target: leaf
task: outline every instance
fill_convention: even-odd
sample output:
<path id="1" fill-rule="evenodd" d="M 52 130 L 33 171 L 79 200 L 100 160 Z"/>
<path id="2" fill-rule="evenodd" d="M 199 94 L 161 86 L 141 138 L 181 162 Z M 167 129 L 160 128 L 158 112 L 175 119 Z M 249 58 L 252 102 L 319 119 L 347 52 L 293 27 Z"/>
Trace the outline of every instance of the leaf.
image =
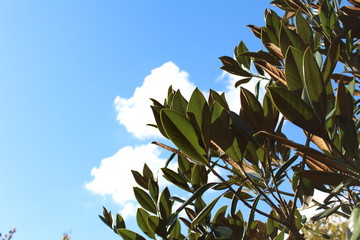
<path id="1" fill-rule="evenodd" d="M 316 61 L 310 48 L 307 48 L 304 54 L 303 59 L 303 71 L 306 89 L 312 105 L 316 114 L 323 123 L 327 114 L 326 92 L 323 78 L 318 65 Z"/>
<path id="2" fill-rule="evenodd" d="M 165 178 L 170 182 L 174 184 L 180 188 L 186 191 L 188 191 L 190 192 L 191 190 L 188 185 L 187 183 L 179 174 L 172 170 L 167 168 L 161 168 L 161 169 L 163 173 Z"/>
<path id="3" fill-rule="evenodd" d="M 343 174 L 331 172 L 326 172 L 314 170 L 303 170 L 305 171 L 300 171 L 295 174 L 315 182 L 328 185 L 336 186 L 350 178 L 349 176 Z M 359 181 L 354 180 L 352 185 L 354 184 L 358 185 Z"/>
<path id="4" fill-rule="evenodd" d="M 235 47 L 234 53 L 238 63 L 243 64 L 245 68 L 250 69 L 250 64 L 251 60 L 250 57 L 244 56 L 240 56 L 242 53 L 247 52 L 248 52 L 248 50 L 246 46 L 242 40 L 237 47 Z"/>
<path id="5" fill-rule="evenodd" d="M 240 91 L 241 109 L 241 115 L 244 119 L 247 122 L 253 127 L 255 131 L 258 131 L 263 129 L 264 116 L 264 112 L 262 107 L 260 103 L 257 99 L 251 92 L 244 88 L 241 88 Z"/>
<path id="6" fill-rule="evenodd" d="M 174 95 L 173 98 L 171 109 L 172 109 L 180 113 L 185 116 L 186 114 L 188 102 L 187 101 L 182 95 L 180 91 L 181 90 L 177 90 Z"/>
<path id="7" fill-rule="evenodd" d="M 242 155 L 240 151 L 239 145 L 233 131 L 230 130 L 230 116 L 228 112 L 221 106 L 216 102 L 213 105 L 211 123 L 212 123 L 211 136 L 212 140 L 231 158 L 235 161 L 242 161 Z"/>
<path id="8" fill-rule="evenodd" d="M 196 199 L 199 197 L 206 191 L 210 188 L 216 185 L 218 183 L 208 183 L 198 188 L 190 198 L 185 201 L 187 202 L 185 202 L 176 210 L 175 215 L 179 214 L 185 207 L 191 203 Z"/>
<path id="9" fill-rule="evenodd" d="M 219 58 L 222 62 L 225 65 L 220 68 L 220 69 L 224 70 L 232 74 L 245 77 L 251 77 L 252 75 L 252 74 L 241 68 L 241 66 L 233 59 L 230 57 L 224 56 Z"/>
<path id="10" fill-rule="evenodd" d="M 137 187 L 132 188 L 134 189 L 135 198 L 136 198 L 138 203 L 145 209 L 152 213 L 156 214 L 156 207 L 153 201 L 149 195 L 143 190 Z"/>
<path id="11" fill-rule="evenodd" d="M 177 220 L 174 226 L 171 230 L 170 233 L 170 237 L 173 239 L 182 239 L 180 238 L 181 234 L 181 226 L 179 220 Z"/>
<path id="12" fill-rule="evenodd" d="M 285 80 L 285 75 L 284 71 L 281 70 L 275 67 L 267 62 L 263 61 L 254 61 L 254 63 L 257 67 L 258 66 L 268 73 L 271 77 L 274 80 L 279 82 L 286 86 L 287 86 L 287 84 Z"/>
<path id="13" fill-rule="evenodd" d="M 234 86 L 236 88 L 241 85 L 244 84 L 248 83 L 252 78 L 250 77 L 246 78 L 244 78 L 240 80 L 237 81 Z"/>
<path id="14" fill-rule="evenodd" d="M 335 213 L 340 207 L 340 205 L 334 207 L 324 210 L 326 211 L 323 211 L 317 214 L 310 218 L 314 222 L 326 217 L 327 217 Z"/>
<path id="15" fill-rule="evenodd" d="M 140 173 L 134 170 L 131 170 L 132 174 L 134 178 L 137 183 L 138 184 L 145 189 L 149 188 L 148 187 L 147 181 L 145 179 Z"/>
<path id="16" fill-rule="evenodd" d="M 297 49 L 301 52 L 304 52 L 305 48 L 305 46 L 301 38 L 295 31 L 291 30 L 287 27 L 283 25 L 282 26 L 280 33 L 280 47 L 283 54 L 284 56 L 288 50 L 289 47 L 291 46 Z"/>
<path id="17" fill-rule="evenodd" d="M 249 236 L 250 234 L 251 228 L 254 221 L 255 211 L 254 209 L 258 208 L 257 207 L 257 205 L 260 199 L 261 195 L 259 194 L 255 199 L 253 203 L 252 207 L 250 211 L 248 222 L 246 228 L 246 235 Z"/>
<path id="18" fill-rule="evenodd" d="M 173 110 L 167 109 L 163 109 L 160 113 L 162 124 L 170 140 L 183 152 L 191 158 L 195 163 L 199 164 L 204 165 L 208 164 L 208 160 L 204 148 L 200 145 L 200 141 L 199 137 L 189 119 L 177 112 Z"/>
<path id="19" fill-rule="evenodd" d="M 313 40 L 312 38 L 313 32 L 311 28 L 308 23 L 302 15 L 301 11 L 298 10 L 296 14 L 296 29 L 298 34 L 306 45 L 311 46 L 313 45 Z"/>
<path id="20" fill-rule="evenodd" d="M 348 239 L 351 240 L 356 240 L 360 239 L 360 204 L 358 203 L 352 211 L 352 212 L 349 219 L 348 226 L 348 234 L 349 232 Z"/>
<path id="21" fill-rule="evenodd" d="M 289 90 L 293 91 L 297 91 L 302 90 L 304 86 L 303 79 L 303 66 L 302 61 L 303 57 L 303 53 L 302 53 L 294 47 L 290 46 L 286 54 L 285 61 L 285 73 L 287 85 Z"/>
<path id="22" fill-rule="evenodd" d="M 348 165 L 343 162 L 338 161 L 336 158 L 333 158 L 322 153 L 316 150 L 294 142 L 282 137 L 262 131 L 258 133 L 257 132 L 255 136 L 261 136 L 269 138 L 277 141 L 297 151 L 297 153 L 301 156 L 306 157 L 308 163 L 309 159 L 315 163 L 315 164 L 319 162 L 327 166 L 327 169 L 332 170 L 330 169 L 335 169 L 345 174 L 348 174 L 357 177 L 358 175 L 351 170 L 349 165 Z"/>
<path id="23" fill-rule="evenodd" d="M 121 228 L 126 228 L 125 222 L 121 215 L 117 214 L 116 218 L 116 222 L 115 227 L 116 229 Z"/>
<path id="24" fill-rule="evenodd" d="M 122 228 L 121 228 L 117 230 L 118 234 L 125 240 L 146 240 L 145 238 L 138 234 L 132 231 Z"/>
<path id="25" fill-rule="evenodd" d="M 294 163 L 298 156 L 296 155 L 295 155 L 292 157 L 282 165 L 276 173 L 274 177 L 276 182 L 280 180 L 281 180 L 283 173 L 290 167 L 292 163 Z"/>
<path id="26" fill-rule="evenodd" d="M 298 96 L 292 92 L 284 88 L 276 87 L 269 87 L 268 89 L 275 105 L 282 114 L 291 122 L 307 131 L 320 137 L 323 137 L 326 133 L 323 126 L 314 114 L 313 110 Z"/>
<path id="27" fill-rule="evenodd" d="M 160 196 L 158 204 L 158 207 L 160 214 L 161 219 L 163 219 L 167 220 L 170 216 L 171 212 L 172 203 L 170 199 L 170 193 L 167 187 L 165 187 Z"/>
<path id="28" fill-rule="evenodd" d="M 113 220 L 112 216 L 111 211 L 109 213 L 105 207 L 103 207 L 103 216 L 99 215 L 100 219 L 109 227 L 112 229 L 113 229 Z"/>
<path id="29" fill-rule="evenodd" d="M 156 201 L 158 200 L 159 191 L 159 187 L 157 181 L 155 181 L 152 177 L 150 180 L 149 178 L 148 189 L 150 194 L 152 198 Z"/>
<path id="30" fill-rule="evenodd" d="M 210 109 L 207 103 L 205 98 L 201 92 L 197 87 L 193 92 L 189 101 L 187 112 L 188 117 L 195 127 L 200 135 L 201 135 L 202 141 L 204 144 L 207 151 L 209 149 L 210 141 L 211 116 Z"/>
<path id="31" fill-rule="evenodd" d="M 214 207 L 215 205 L 222 196 L 221 194 L 220 196 L 214 199 L 210 204 L 206 205 L 206 207 L 202 209 L 202 210 L 195 218 L 191 223 L 191 224 L 193 227 L 197 224 L 201 222 L 203 220 L 210 215 L 211 211 Z"/>
<path id="32" fill-rule="evenodd" d="M 264 123 L 263 129 L 268 132 L 273 132 L 278 124 L 279 112 L 273 103 L 270 96 L 268 91 L 267 91 L 264 97 L 263 101 L 264 119 L 263 123 Z"/>
<path id="33" fill-rule="evenodd" d="M 353 99 L 349 91 L 347 90 L 341 81 L 338 86 L 338 93 L 336 99 L 336 122 L 342 131 L 341 137 L 341 141 L 342 145 L 347 152 L 355 159 L 359 160 L 358 151 L 358 146 L 359 146 L 358 142 L 357 131 L 354 121 L 352 120 L 353 114 Z"/>
<path id="34" fill-rule="evenodd" d="M 142 231 L 150 238 L 155 239 L 155 232 L 151 230 L 148 224 L 148 220 L 147 220 L 150 215 L 150 214 L 143 209 L 142 208 L 138 208 L 136 216 L 137 224 Z"/>

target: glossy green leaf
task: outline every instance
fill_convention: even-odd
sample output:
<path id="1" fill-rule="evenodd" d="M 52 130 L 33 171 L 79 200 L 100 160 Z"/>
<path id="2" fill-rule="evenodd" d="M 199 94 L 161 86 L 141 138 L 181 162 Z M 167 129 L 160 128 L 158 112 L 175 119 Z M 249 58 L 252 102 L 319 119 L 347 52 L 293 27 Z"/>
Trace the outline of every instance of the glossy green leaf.
<path id="1" fill-rule="evenodd" d="M 303 61 L 303 71 L 306 89 L 312 105 L 314 109 L 316 114 L 323 123 L 327 112 L 326 101 L 327 103 L 326 96 L 326 92 L 323 78 L 318 65 L 310 48 L 307 48 L 304 54 Z"/>
<path id="2" fill-rule="evenodd" d="M 174 184 L 182 189 L 187 191 L 191 191 L 187 183 L 179 174 L 172 170 L 167 168 L 163 168 L 161 169 L 163 173 L 165 178 L 170 182 Z"/>
<path id="3" fill-rule="evenodd" d="M 358 152 L 358 133 L 353 120 L 352 121 L 353 115 L 353 108 L 354 104 L 353 102 L 353 98 L 348 90 L 347 90 L 341 81 L 338 86 L 338 93 L 336 99 L 336 124 L 340 127 L 341 131 L 341 141 L 342 145 L 346 151 L 348 153 L 355 159 L 359 159 Z"/>
<path id="4" fill-rule="evenodd" d="M 135 198 L 136 198 L 138 203 L 145 209 L 152 213 L 156 214 L 156 207 L 153 201 L 149 195 L 143 190 L 137 187 L 132 188 L 134 189 Z"/>
<path id="5" fill-rule="evenodd" d="M 116 220 L 115 227 L 116 229 L 121 228 L 126 228 L 125 222 L 121 215 L 117 214 L 116 216 Z"/>
<path id="6" fill-rule="evenodd" d="M 242 79 L 237 81 L 234 86 L 236 88 L 243 84 L 245 84 L 249 82 L 252 78 L 250 77 L 246 77 L 248 78 L 242 78 Z"/>
<path id="7" fill-rule="evenodd" d="M 196 199 L 198 198 L 206 191 L 217 184 L 218 183 L 210 183 L 206 184 L 197 189 L 192 196 L 188 199 L 176 210 L 175 214 L 179 214 L 182 210 Z"/>
<path id="8" fill-rule="evenodd" d="M 183 96 L 180 91 L 181 90 L 177 90 L 173 98 L 171 109 L 172 109 L 180 113 L 185 116 L 186 114 L 188 102 L 187 101 Z"/>
<path id="9" fill-rule="evenodd" d="M 340 46 L 339 39 L 337 39 L 333 41 L 327 53 L 325 61 L 322 68 L 322 74 L 326 84 L 328 81 L 331 85 L 330 78 L 336 66 L 339 59 L 340 53 Z"/>
<path id="10" fill-rule="evenodd" d="M 285 61 L 285 74 L 287 85 L 289 90 L 293 91 L 297 91 L 302 90 L 304 86 L 303 77 L 303 53 L 302 53 L 294 47 L 290 46 L 286 54 Z"/>
<path id="11" fill-rule="evenodd" d="M 118 234 L 125 240 L 146 240 L 145 238 L 138 234 L 132 231 L 122 228 L 121 228 L 117 230 Z"/>
<path id="12" fill-rule="evenodd" d="M 236 161 L 242 161 L 242 156 L 237 139 L 235 136 L 234 132 L 230 130 L 230 116 L 228 112 L 221 106 L 216 102 L 214 102 L 212 110 L 212 116 L 211 123 L 212 121 L 211 137 L 214 142 L 231 158 Z"/>
<path id="13" fill-rule="evenodd" d="M 131 170 L 133 176 L 137 184 L 144 188 L 145 189 L 149 188 L 148 187 L 147 181 L 145 179 L 140 173 L 134 170 Z"/>
<path id="14" fill-rule="evenodd" d="M 216 102 L 221 105 L 224 109 L 229 110 L 229 107 L 227 102 L 224 96 L 225 95 L 221 95 L 215 91 L 210 89 L 209 100 L 209 102 L 208 100 L 210 106 L 211 106 Z"/>
<path id="15" fill-rule="evenodd" d="M 170 232 L 170 238 L 175 239 L 182 239 L 180 238 L 181 234 L 181 226 L 179 220 L 177 220 Z"/>
<path id="16" fill-rule="evenodd" d="M 313 32 L 311 28 L 308 23 L 303 16 L 300 10 L 296 12 L 296 29 L 298 34 L 306 45 L 308 45 L 312 46 L 313 44 L 313 40 L 312 38 Z"/>
<path id="17" fill-rule="evenodd" d="M 210 109 L 204 96 L 198 88 L 196 88 L 193 92 L 189 101 L 187 112 L 187 114 L 190 120 L 193 124 L 198 132 L 201 136 L 203 142 L 206 149 L 209 149 L 210 141 L 211 116 Z"/>
<path id="18" fill-rule="evenodd" d="M 160 195 L 159 201 L 158 203 L 158 207 L 160 214 L 161 219 L 166 219 L 166 220 L 170 217 L 172 205 L 172 203 L 170 199 L 171 196 L 169 191 L 167 187 L 166 186 Z"/>
<path id="19" fill-rule="evenodd" d="M 191 158 L 195 163 L 204 165 L 208 164 L 208 160 L 206 156 L 207 155 L 204 149 L 200 144 L 200 139 L 189 119 L 184 116 L 176 111 L 167 109 L 163 109 L 160 114 L 161 118 L 162 124 L 167 134 L 170 139 L 180 150 L 182 152 Z"/>
<path id="20" fill-rule="evenodd" d="M 352 211 L 352 212 L 349 219 L 348 226 L 348 239 L 351 240 L 356 240 L 360 239 L 360 204 L 358 203 Z"/>
<path id="21" fill-rule="evenodd" d="M 137 224 L 142 231 L 150 238 L 155 239 L 155 232 L 150 229 L 148 222 L 148 218 L 150 215 L 148 212 L 141 208 L 138 208 L 136 216 Z"/>
<path id="22" fill-rule="evenodd" d="M 214 199 L 210 204 L 206 205 L 206 207 L 202 209 L 202 210 L 195 218 L 191 223 L 192 226 L 194 226 L 202 221 L 207 217 L 211 215 L 210 214 L 215 205 L 222 196 L 221 194 L 220 196 Z"/>
<path id="23" fill-rule="evenodd" d="M 238 63 L 242 64 L 246 68 L 250 70 L 250 64 L 251 60 L 250 57 L 245 56 L 241 56 L 239 55 L 245 52 L 248 52 L 248 50 L 246 46 L 242 40 L 237 47 L 235 47 L 234 53 Z"/>
<path id="24" fill-rule="evenodd" d="M 240 91 L 241 109 L 241 115 L 243 119 L 253 127 L 255 131 L 259 131 L 263 129 L 264 119 L 264 112 L 262 107 L 260 103 L 256 97 L 248 90 L 244 88 L 241 88 Z"/>
<path id="25" fill-rule="evenodd" d="M 273 101 L 275 105 L 282 114 L 291 122 L 307 131 L 320 137 L 324 136 L 325 134 L 324 128 L 315 115 L 313 111 L 300 97 L 288 90 L 284 88 L 276 87 L 268 87 L 269 91 Z"/>
<path id="26" fill-rule="evenodd" d="M 148 189 L 151 196 L 155 201 L 157 201 L 159 194 L 159 187 L 157 181 L 155 181 L 152 177 L 149 181 L 148 185 Z"/>
<path id="27" fill-rule="evenodd" d="M 263 128 L 268 132 L 273 132 L 275 129 L 278 123 L 279 116 L 279 112 L 272 101 L 268 91 L 266 93 L 263 100 L 264 120 L 263 122 L 264 124 Z"/>
<path id="28" fill-rule="evenodd" d="M 238 75 L 236 76 L 251 77 L 252 75 L 252 74 L 245 70 L 240 66 L 238 62 L 231 58 L 226 56 L 224 56 L 219 58 L 222 62 L 224 66 L 221 67 L 222 70 L 226 71 L 231 74 Z"/>
<path id="29" fill-rule="evenodd" d="M 153 114 L 156 124 L 156 126 L 162 135 L 166 138 L 168 138 L 166 133 L 161 123 L 160 114 L 161 109 L 163 109 L 163 107 L 153 106 L 151 106 L 151 107 Z"/>
<path id="30" fill-rule="evenodd" d="M 280 33 L 280 46 L 282 54 L 285 56 L 288 49 L 291 46 L 297 49 L 302 52 L 305 50 L 305 46 L 301 38 L 295 31 L 291 30 L 285 26 L 282 26 Z"/>

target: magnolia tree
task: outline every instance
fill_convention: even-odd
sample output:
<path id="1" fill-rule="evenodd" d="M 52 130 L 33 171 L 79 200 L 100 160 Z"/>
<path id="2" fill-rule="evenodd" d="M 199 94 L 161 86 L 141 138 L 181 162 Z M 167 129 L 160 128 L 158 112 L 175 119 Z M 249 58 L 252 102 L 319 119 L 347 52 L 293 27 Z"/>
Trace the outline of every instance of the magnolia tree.
<path id="1" fill-rule="evenodd" d="M 175 171 L 169 168 L 167 163 L 160 171 L 169 183 L 188 193 L 189 198 L 180 198 L 171 193 L 168 188 L 160 189 L 157 176 L 145 165 L 142 171 L 131 171 L 138 185 L 134 187 L 134 194 L 140 206 L 136 214 L 137 224 L 143 233 L 136 233 L 126 228 L 125 222 L 118 213 L 114 220 L 111 213 L 104 208 L 103 215 L 99 217 L 116 233 L 126 240 L 148 239 L 261 239 L 305 239 L 304 232 L 325 238 L 329 232 L 322 232 L 311 223 L 336 215 L 341 216 L 342 221 L 347 220 L 348 239 L 360 239 L 359 178 L 360 174 L 359 137 L 359 103 L 360 55 L 359 50 L 360 24 L 360 0 L 343 3 L 339 0 L 276 0 L 272 2 L 277 11 L 266 10 L 264 27 L 249 25 L 250 29 L 263 45 L 263 49 L 256 52 L 250 51 L 242 41 L 235 49 L 234 57 L 220 57 L 223 70 L 240 77 L 234 87 L 240 88 L 241 109 L 232 112 L 224 95 L 211 90 L 208 99 L 196 88 L 188 100 L 184 98 L 179 90 L 174 91 L 170 86 L 167 97 L 163 103 L 152 98 L 152 108 L 157 128 L 162 135 L 173 143 L 173 147 L 157 142 L 153 143 L 171 152 L 169 160 L 175 162 L 177 167 Z M 250 81 L 266 81 L 265 96 L 260 100 L 258 96 L 240 85 Z M 316 204 L 319 213 L 307 220 L 299 210 Z M 322 202 L 312 200 L 315 189 L 328 194 Z M 293 137 L 290 131 L 296 127 L 300 128 L 302 136 Z M 215 175 L 217 179 L 210 182 L 209 174 Z M 209 191 L 214 198 L 207 198 Z M 247 217 L 242 216 L 245 208 Z M 263 85 L 257 84 L 257 91 Z"/>

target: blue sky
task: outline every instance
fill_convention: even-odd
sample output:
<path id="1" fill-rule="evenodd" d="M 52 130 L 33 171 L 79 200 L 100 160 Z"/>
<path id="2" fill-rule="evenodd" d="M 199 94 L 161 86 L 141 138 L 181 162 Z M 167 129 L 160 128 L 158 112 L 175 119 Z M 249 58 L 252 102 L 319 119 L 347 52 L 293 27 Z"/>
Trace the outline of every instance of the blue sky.
<path id="1" fill-rule="evenodd" d="M 219 56 L 232 55 L 234 47 L 243 39 L 251 50 L 258 50 L 260 45 L 247 28 L 247 24 L 263 25 L 265 8 L 271 7 L 267 1 L 192 1 L 119 1 L 69 0 L 55 1 L 35 0 L 31 1 L 16 0 L 0 2 L 0 232 L 5 233 L 13 227 L 18 228 L 14 239 L 60 239 L 63 232 L 71 232 L 72 239 L 121 239 L 103 225 L 97 216 L 105 206 L 115 212 L 121 212 L 127 215 L 127 222 L 134 223 L 135 203 L 131 194 L 132 178 L 127 175 L 131 168 L 140 168 L 146 162 L 153 167 L 161 166 L 168 155 L 148 144 L 157 136 L 143 127 L 148 121 L 148 98 L 153 97 L 162 100 L 168 85 L 173 84 L 187 94 L 196 86 L 206 92 L 209 88 L 229 92 L 229 99 L 237 99 L 236 93 L 228 88 L 234 79 L 221 75 Z"/>

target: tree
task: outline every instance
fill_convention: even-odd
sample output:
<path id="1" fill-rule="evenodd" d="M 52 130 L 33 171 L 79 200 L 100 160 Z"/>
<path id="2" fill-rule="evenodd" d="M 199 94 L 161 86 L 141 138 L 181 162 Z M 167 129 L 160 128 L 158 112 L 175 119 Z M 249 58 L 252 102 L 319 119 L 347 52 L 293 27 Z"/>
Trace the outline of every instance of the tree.
<path id="1" fill-rule="evenodd" d="M 7 233 L 9 234 L 5 234 L 3 237 L 2 234 L 0 232 L 0 237 L 2 237 L 1 239 L 4 240 L 8 240 L 12 239 L 13 234 L 16 232 L 16 228 L 14 228 Z"/>
<path id="2" fill-rule="evenodd" d="M 161 170 L 164 177 L 178 188 L 192 195 L 187 199 L 172 195 L 168 187 L 160 191 L 157 178 L 145 164 L 142 172 L 132 171 L 138 186 L 134 187 L 134 194 L 141 207 L 137 211 L 137 222 L 141 230 L 148 238 L 175 239 L 285 239 L 304 239 L 303 232 L 311 228 L 299 211 L 314 203 L 321 212 L 312 217 L 311 221 L 315 222 L 337 213 L 348 221 L 349 239 L 360 239 L 360 229 L 359 179 L 360 173 L 359 138 L 359 98 L 360 58 L 359 47 L 360 25 L 360 1 L 351 0 L 352 7 L 342 4 L 341 0 L 275 0 L 271 2 L 277 10 L 267 10 L 265 14 L 266 25 L 262 27 L 247 25 L 262 43 L 265 49 L 255 52 L 248 50 L 244 42 L 235 47 L 234 58 L 225 56 L 220 58 L 223 70 L 240 77 L 234 87 L 240 87 L 241 108 L 237 112 L 231 111 L 224 95 L 211 90 L 208 99 L 196 88 L 188 101 L 183 97 L 180 91 L 169 88 L 168 95 L 163 104 L 152 98 L 152 108 L 158 131 L 173 143 L 174 148 L 154 141 L 159 146 L 172 152 L 168 162 L 177 160 L 177 171 L 171 170 L 167 163 Z M 114 221 L 110 211 L 104 208 L 101 218 L 110 228 L 124 239 L 146 239 L 139 234 L 127 229 L 123 219 L 118 213 Z M 295 138 L 284 126 L 285 121 L 300 128 L 304 134 Z M 322 203 L 312 200 L 315 189 L 329 194 Z M 240 86 L 248 81 L 258 81 L 256 94 Z M 260 80 L 266 82 L 264 99 L 259 99 Z M 246 206 L 249 210 L 249 216 L 245 220 L 239 206 Z M 208 182 L 208 174 L 213 174 L 219 179 L 215 182 Z M 209 190 L 215 191 L 218 196 L 209 200 L 208 196 Z M 174 209 L 174 202 L 182 203 L 180 207 Z M 185 217 L 179 214 L 185 211 Z"/>

